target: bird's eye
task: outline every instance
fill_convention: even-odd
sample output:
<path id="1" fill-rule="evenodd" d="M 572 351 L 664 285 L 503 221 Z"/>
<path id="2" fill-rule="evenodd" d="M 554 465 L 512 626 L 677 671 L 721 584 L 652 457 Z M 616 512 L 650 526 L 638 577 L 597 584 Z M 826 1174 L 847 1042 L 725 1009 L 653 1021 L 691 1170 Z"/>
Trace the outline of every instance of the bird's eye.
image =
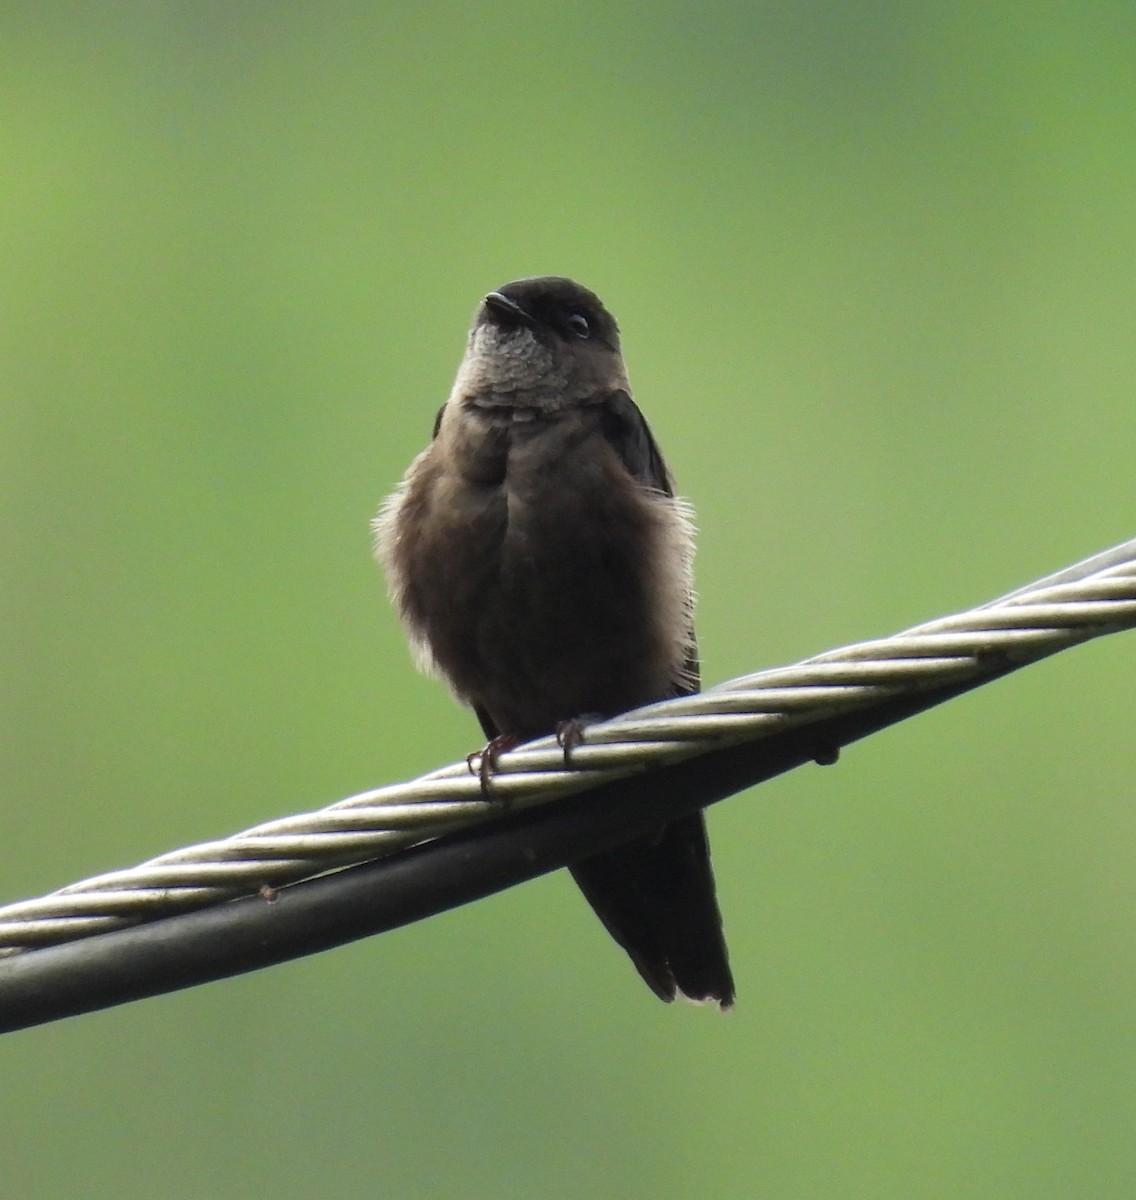
<path id="1" fill-rule="evenodd" d="M 574 312 L 567 317 L 566 325 L 572 334 L 581 339 L 587 339 L 590 334 L 590 327 L 587 319 L 582 313 Z"/>

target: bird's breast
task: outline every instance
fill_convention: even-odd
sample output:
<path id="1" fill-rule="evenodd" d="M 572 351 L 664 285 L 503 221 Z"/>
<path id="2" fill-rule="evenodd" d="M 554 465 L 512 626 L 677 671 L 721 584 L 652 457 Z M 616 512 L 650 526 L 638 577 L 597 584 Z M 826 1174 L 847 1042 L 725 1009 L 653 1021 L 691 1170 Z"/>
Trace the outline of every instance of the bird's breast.
<path id="1" fill-rule="evenodd" d="M 644 487 L 630 475 L 603 434 L 598 413 L 586 408 L 516 418 L 504 412 L 473 413 L 443 433 L 450 443 L 435 444 L 429 468 L 409 490 L 403 508 L 419 527 L 406 560 L 408 615 L 460 697 L 481 705 L 504 731 L 531 734 L 550 731 L 557 721 L 588 713 L 617 711 L 667 695 L 680 675 L 689 633 L 689 533 L 672 501 Z"/>

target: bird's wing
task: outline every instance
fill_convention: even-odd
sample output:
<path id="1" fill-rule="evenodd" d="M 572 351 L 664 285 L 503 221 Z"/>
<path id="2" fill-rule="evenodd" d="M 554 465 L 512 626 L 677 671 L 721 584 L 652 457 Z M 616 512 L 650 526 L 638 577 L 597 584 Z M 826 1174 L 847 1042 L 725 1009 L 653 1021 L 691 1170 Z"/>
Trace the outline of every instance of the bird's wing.
<path id="1" fill-rule="evenodd" d="M 669 496 L 674 496 L 673 482 L 657 444 L 643 415 L 627 392 L 621 390 L 608 394 L 603 401 L 603 429 L 605 436 L 617 453 L 629 473 L 640 482 Z"/>
<path id="2" fill-rule="evenodd" d="M 669 497 L 674 497 L 673 479 L 646 420 L 630 395 L 620 389 L 606 396 L 603 401 L 603 431 L 608 442 L 614 448 L 625 468 L 637 481 Z M 690 694 L 699 690 L 700 664 L 691 616 L 687 659 L 684 665 L 684 679 L 676 684 L 674 695 Z"/>
<path id="3" fill-rule="evenodd" d="M 699 811 L 675 820 L 653 834 L 570 865 L 574 878 L 609 932 L 628 953 L 643 979 L 665 1001 L 680 992 L 695 1000 L 713 1001 L 728 1009 L 734 1001 L 734 986 L 715 892 L 704 814 Z M 603 431 L 629 473 L 644 485 L 673 498 L 673 481 L 644 417 L 626 392 L 619 391 L 604 399 Z M 675 683 L 673 695 L 694 693 L 699 687 L 699 661 L 691 627 L 686 675 Z"/>

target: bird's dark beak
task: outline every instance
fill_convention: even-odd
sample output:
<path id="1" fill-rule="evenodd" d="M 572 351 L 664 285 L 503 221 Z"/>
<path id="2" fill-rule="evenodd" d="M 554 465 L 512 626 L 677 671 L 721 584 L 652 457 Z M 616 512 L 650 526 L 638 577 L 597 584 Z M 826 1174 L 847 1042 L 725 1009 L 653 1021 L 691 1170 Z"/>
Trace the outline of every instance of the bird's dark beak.
<path id="1" fill-rule="evenodd" d="M 530 326 L 534 323 L 532 317 L 517 303 L 502 293 L 494 291 L 487 294 L 484 299 L 484 304 L 489 311 L 500 323 L 508 325 L 516 325 L 521 324 Z"/>

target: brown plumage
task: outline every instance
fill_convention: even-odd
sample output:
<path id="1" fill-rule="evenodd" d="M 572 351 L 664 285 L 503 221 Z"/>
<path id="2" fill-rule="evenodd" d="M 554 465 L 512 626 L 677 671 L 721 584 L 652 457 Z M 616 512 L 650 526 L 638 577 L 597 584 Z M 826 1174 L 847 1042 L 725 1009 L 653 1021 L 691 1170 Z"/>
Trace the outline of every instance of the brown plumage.
<path id="1" fill-rule="evenodd" d="M 377 551 L 420 668 L 442 675 L 458 699 L 474 708 L 487 737 L 526 739 L 551 733 L 568 721 L 610 714 L 698 689 L 698 666 L 692 615 L 693 528 L 689 506 L 675 497 L 671 478 L 643 416 L 632 401 L 615 322 L 594 294 L 565 278 L 546 277 L 516 281 L 488 294 L 477 312 L 453 392 L 438 415 L 432 442 L 417 458 L 375 521 Z M 704 822 L 701 813 L 666 824 L 656 835 L 590 858 L 570 868 L 585 896 L 657 995 L 732 1004 L 734 991 L 715 893 Z"/>

